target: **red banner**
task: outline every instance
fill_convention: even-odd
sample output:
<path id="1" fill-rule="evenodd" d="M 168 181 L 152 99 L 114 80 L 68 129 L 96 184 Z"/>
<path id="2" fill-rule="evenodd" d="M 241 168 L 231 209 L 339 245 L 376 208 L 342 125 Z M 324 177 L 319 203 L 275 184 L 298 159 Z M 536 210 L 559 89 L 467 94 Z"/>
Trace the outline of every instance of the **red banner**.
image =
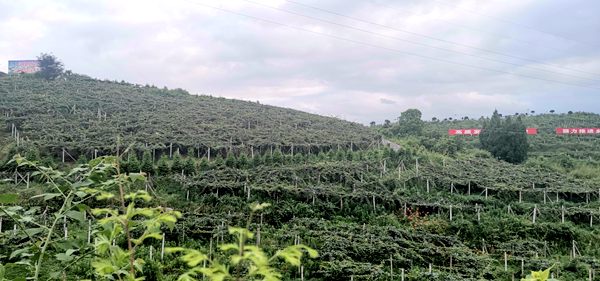
<path id="1" fill-rule="evenodd" d="M 556 128 L 556 134 L 561 135 L 581 135 L 586 134 L 584 135 L 599 134 L 600 136 L 600 128 Z"/>
<path id="2" fill-rule="evenodd" d="M 448 134 L 452 136 L 457 135 L 463 135 L 476 136 L 480 134 L 482 130 L 477 128 L 472 128 L 470 129 L 450 129 L 448 130 Z M 526 128 L 526 133 L 529 135 L 537 135 L 538 131 L 537 132 L 537 128 Z"/>
<path id="3" fill-rule="evenodd" d="M 481 130 L 482 129 L 449 129 L 448 134 L 451 135 L 467 135 L 476 136 L 480 134 Z"/>

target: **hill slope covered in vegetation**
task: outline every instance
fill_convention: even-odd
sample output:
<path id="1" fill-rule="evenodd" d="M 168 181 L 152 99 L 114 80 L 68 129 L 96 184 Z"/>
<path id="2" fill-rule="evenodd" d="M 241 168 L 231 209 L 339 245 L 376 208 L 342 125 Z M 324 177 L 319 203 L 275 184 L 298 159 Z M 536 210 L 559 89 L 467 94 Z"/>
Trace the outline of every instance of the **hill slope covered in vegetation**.
<path id="1" fill-rule="evenodd" d="M 317 151 L 323 147 L 366 147 L 373 143 L 375 136 L 369 129 L 359 124 L 283 108 L 238 100 L 192 95 L 181 89 L 170 90 L 124 83 L 101 81 L 78 75 L 67 75 L 57 80 L 47 81 L 26 75 L 0 78 L 0 122 L 5 123 L 10 133 L 12 124 L 16 126 L 21 138 L 31 141 L 41 148 L 49 149 L 51 153 L 58 154 L 64 147 L 72 155 L 86 154 L 89 158 L 95 149 L 107 154 L 116 152 L 117 137 L 125 145 L 135 143 L 137 147 L 150 147 L 164 150 L 172 145 L 183 153 L 192 148 L 205 154 L 208 148 L 216 150 L 223 149 L 248 150 L 253 149 L 260 152 L 276 148 L 286 151 Z"/>
<path id="2" fill-rule="evenodd" d="M 527 162 L 517 165 L 499 161 L 478 147 L 477 137 L 447 137 L 447 128 L 480 127 L 476 120 L 427 122 L 417 135 L 394 136 L 385 128 L 367 128 L 333 119 L 249 103 L 204 97 L 193 97 L 183 93 L 75 77 L 48 83 L 25 77 L 15 79 L 0 80 L 7 94 L 13 84 L 24 93 L 44 89 L 31 102 L 20 100 L 11 92 L 2 107 L 8 114 L 4 121 L 13 122 L 33 141 L 25 141 L 23 145 L 43 149 L 80 144 L 104 147 L 114 155 L 114 135 L 128 124 L 136 121 L 134 132 L 119 135 L 127 142 L 162 144 L 163 156 L 157 161 L 150 156 L 150 149 L 120 151 L 119 157 L 105 157 L 87 161 L 83 155 L 73 155 L 83 165 L 63 174 L 42 169 L 46 173 L 67 177 L 61 182 L 72 183 L 60 191 L 104 184 L 120 177 L 115 175 L 116 166 L 123 173 L 146 172 L 147 181 L 129 185 L 132 192 L 148 191 L 156 199 L 144 205 L 160 208 L 165 206 L 182 212 L 182 217 L 170 228 L 161 228 L 166 246 L 194 248 L 225 265 L 231 260 L 216 246 L 237 242 L 228 232 L 228 227 L 245 225 L 253 235 L 247 242 L 273 254 L 287 245 L 302 243 L 318 251 L 320 257 L 303 260 L 301 268 L 274 262 L 282 271 L 282 280 L 474 280 L 517 280 L 533 270 L 551 269 L 551 274 L 563 281 L 585 280 L 598 273 L 600 253 L 600 191 L 597 179 L 597 159 L 565 154 L 586 147 L 593 150 L 598 138 L 556 137 L 542 128 L 539 136 L 528 137 L 532 147 Z M 2 167 L 0 191 L 19 193 L 19 201 L 6 207 L 0 239 L 0 261 L 6 270 L 8 279 L 32 275 L 32 259 L 39 256 L 36 250 L 50 226 L 58 232 L 41 263 L 41 279 L 102 279 L 92 262 L 100 259 L 109 262 L 91 241 L 106 234 L 103 217 L 88 213 L 93 208 L 120 208 L 119 200 L 98 201 L 85 196 L 52 226 L 49 214 L 60 212 L 62 199 L 44 176 L 28 167 L 7 163 Z M 187 153 L 197 142 L 187 142 L 186 134 L 204 137 L 193 129 L 178 131 L 176 125 L 189 119 L 197 118 L 225 126 L 206 135 L 212 149 L 225 148 L 227 153 L 209 159 L 206 153 L 175 154 L 169 159 L 163 147 L 173 140 L 153 132 L 179 132 L 177 143 Z M 163 259 L 159 254 L 163 241 L 156 239 L 141 243 L 134 255 L 146 262 L 136 276 L 145 276 L 147 280 L 177 280 L 187 266 L 167 253 Z M 281 135 L 273 135 L 258 154 L 241 148 L 241 143 L 260 146 L 262 135 L 242 126 L 245 117 L 237 117 L 239 127 L 227 127 L 226 109 L 266 119 Z M 590 127 L 590 122 L 570 123 L 579 114 L 531 117 L 529 124 L 538 119 L 539 127 L 552 127 L 562 123 Z M 372 144 L 379 132 L 402 144 L 398 151 Z M 127 253 L 127 235 L 117 235 L 104 243 Z M 249 217 L 247 206 L 255 202 L 271 203 L 260 215 Z M 304 116 L 316 125 L 289 133 Z M 198 113 L 192 109 L 204 104 L 220 105 L 222 109 Z M 119 104 L 105 105 L 114 99 L 144 112 L 139 115 L 128 111 Z M 86 138 L 69 139 L 62 126 L 81 132 Z M 292 142 L 299 147 L 302 139 L 316 149 L 293 149 L 283 146 Z M 67 95 L 60 94 L 65 85 L 78 86 L 68 90 L 79 102 L 69 102 Z M 0 132 L 0 139 L 15 145 L 9 129 Z M 92 172 L 103 161 L 111 164 L 106 173 Z M 33 120 L 31 116 L 46 118 L 52 129 L 44 129 L 43 120 Z M 232 139 L 240 139 L 238 149 L 227 149 Z M 180 114 L 174 108 L 186 108 L 185 102 L 198 102 Z M 75 163 L 64 163 L 57 169 L 69 171 Z M 118 194 L 113 182 L 106 191 Z M 159 112 L 159 120 L 152 119 L 152 110 Z M 160 100 L 153 108 L 148 98 Z M 104 105 L 98 119 L 98 104 Z M 28 153 L 34 161 L 38 154 Z M 11 212 L 22 216 L 5 216 Z M 109 133 L 92 138 L 99 132 Z M 269 149 L 276 144 L 282 149 Z"/>

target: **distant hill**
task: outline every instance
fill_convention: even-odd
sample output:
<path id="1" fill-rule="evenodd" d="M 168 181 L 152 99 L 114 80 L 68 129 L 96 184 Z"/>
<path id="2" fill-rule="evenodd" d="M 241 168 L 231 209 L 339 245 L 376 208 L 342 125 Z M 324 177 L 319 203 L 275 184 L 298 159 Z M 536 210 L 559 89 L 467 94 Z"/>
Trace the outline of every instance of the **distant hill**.
<path id="1" fill-rule="evenodd" d="M 522 120 L 527 127 L 538 128 L 538 135 L 533 136 L 529 136 L 530 151 L 530 155 L 549 156 L 554 156 L 560 154 L 565 154 L 577 158 L 591 158 L 596 160 L 600 160 L 600 139 L 598 135 L 557 135 L 555 129 L 559 127 L 592 128 L 600 128 L 600 114 L 581 112 L 575 112 L 573 113 L 526 115 L 521 115 Z M 482 128 L 484 119 L 463 120 L 452 120 L 432 121 L 426 122 L 426 134 L 441 136 L 447 135 L 449 129 Z M 455 136 L 475 145 L 479 143 L 478 137 L 474 136 Z M 517 116 L 510 116 L 513 118 Z"/>
<path id="2" fill-rule="evenodd" d="M 363 125 L 294 110 L 244 101 L 191 94 L 181 89 L 169 90 L 120 82 L 102 81 L 79 75 L 70 75 L 58 80 L 49 82 L 26 75 L 0 78 L 0 122 L 5 123 L 9 134 L 14 123 L 22 138 L 53 153 L 59 153 L 64 147 L 72 154 L 84 153 L 89 156 L 94 149 L 105 152 L 115 152 L 118 137 L 122 146 L 135 143 L 136 147 L 145 147 L 169 150 L 171 145 L 184 153 L 192 147 L 204 154 L 209 148 L 223 152 L 230 149 L 258 152 L 279 148 L 283 151 L 317 151 L 323 148 L 340 147 L 366 148 L 374 142 L 376 134 Z"/>

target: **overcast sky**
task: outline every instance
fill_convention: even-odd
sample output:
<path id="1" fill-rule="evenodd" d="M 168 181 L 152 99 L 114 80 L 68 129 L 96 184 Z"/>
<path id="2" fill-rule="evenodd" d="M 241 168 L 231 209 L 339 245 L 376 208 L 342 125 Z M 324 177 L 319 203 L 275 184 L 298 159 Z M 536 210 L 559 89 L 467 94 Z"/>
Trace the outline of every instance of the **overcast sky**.
<path id="1" fill-rule="evenodd" d="M 8 59 L 33 59 L 41 52 L 52 52 L 72 71 L 98 78 L 186 89 L 193 93 L 256 101 L 364 123 L 396 119 L 400 112 L 409 108 L 419 108 L 426 118 L 437 118 L 489 115 L 495 107 L 505 114 L 529 111 L 600 111 L 600 1 L 560 0 L 549 1 L 513 0 L 473 1 L 435 0 L 374 0 L 370 1 L 326 0 L 236 0 L 212 1 L 204 0 L 134 1 L 26 1 L 0 0 L 0 69 L 6 72 Z"/>

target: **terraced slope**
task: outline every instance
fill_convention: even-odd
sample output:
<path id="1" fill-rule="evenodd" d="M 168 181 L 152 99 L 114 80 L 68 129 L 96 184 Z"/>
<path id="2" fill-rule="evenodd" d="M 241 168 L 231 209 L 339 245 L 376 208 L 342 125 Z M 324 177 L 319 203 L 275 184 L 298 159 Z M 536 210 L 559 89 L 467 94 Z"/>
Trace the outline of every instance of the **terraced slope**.
<path id="1" fill-rule="evenodd" d="M 376 138 L 375 134 L 362 125 L 333 118 L 320 116 L 289 109 L 230 99 L 191 95 L 180 89 L 170 90 L 147 86 L 96 80 L 85 76 L 71 75 L 59 80 L 48 82 L 25 75 L 0 78 L 0 117 L 10 133 L 12 123 L 16 125 L 22 137 L 40 147 L 46 148 L 57 155 L 64 147 L 73 155 L 85 154 L 89 157 L 95 148 L 106 153 L 116 151 L 117 138 L 124 145 L 135 143 L 139 146 L 163 149 L 172 145 L 184 153 L 190 148 L 197 148 L 205 154 L 208 148 L 219 149 L 254 150 L 263 151 L 278 147 L 285 151 L 317 151 L 323 147 L 368 147 Z"/>

